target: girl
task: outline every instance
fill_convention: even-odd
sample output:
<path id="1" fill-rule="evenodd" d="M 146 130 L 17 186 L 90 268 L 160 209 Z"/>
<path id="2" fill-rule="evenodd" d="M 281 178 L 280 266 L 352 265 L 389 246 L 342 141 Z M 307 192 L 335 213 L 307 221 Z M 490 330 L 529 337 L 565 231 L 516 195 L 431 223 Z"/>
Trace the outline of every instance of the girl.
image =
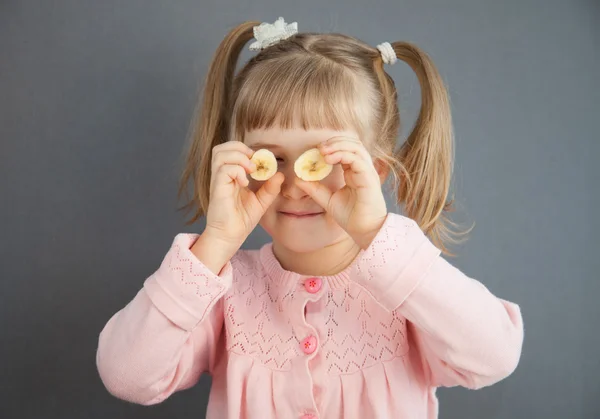
<path id="1" fill-rule="evenodd" d="M 182 180 L 180 193 L 191 179 L 195 190 L 186 207 L 195 211 L 191 222 L 206 214 L 206 226 L 202 234 L 178 234 L 158 270 L 148 277 L 134 299 L 108 321 L 99 338 L 97 366 L 105 387 L 116 397 L 143 405 L 159 404 L 175 392 L 192 387 L 204 371 L 213 376 L 207 418 L 435 418 L 439 414 L 435 388 L 459 385 L 476 390 L 507 377 L 517 367 L 524 334 L 519 306 L 495 297 L 481 284 L 449 264 L 441 255 L 451 237 L 444 212 L 450 209 L 447 198 L 452 168 L 453 147 L 449 104 L 443 82 L 427 55 L 408 42 L 384 43 L 375 48 L 345 35 L 301 33 L 280 19 L 274 24 L 243 23 L 231 31 L 220 45 L 209 69 L 203 100 Z M 383 64 L 393 64 L 400 57 L 415 71 L 421 84 L 422 108 L 414 129 L 398 153 L 394 151 L 399 128 L 396 89 Z M 322 181 L 301 181 L 297 168 L 300 154 L 314 148 L 332 170 Z M 260 148 L 274 152 L 278 173 L 263 182 L 247 178 L 258 170 L 252 158 Z M 398 181 L 398 198 L 408 216 L 388 212 L 381 188 L 390 171 Z M 258 250 L 240 250 L 240 246 L 259 222 L 274 240 Z M 251 37 L 257 54 L 235 75 L 238 56 Z"/>

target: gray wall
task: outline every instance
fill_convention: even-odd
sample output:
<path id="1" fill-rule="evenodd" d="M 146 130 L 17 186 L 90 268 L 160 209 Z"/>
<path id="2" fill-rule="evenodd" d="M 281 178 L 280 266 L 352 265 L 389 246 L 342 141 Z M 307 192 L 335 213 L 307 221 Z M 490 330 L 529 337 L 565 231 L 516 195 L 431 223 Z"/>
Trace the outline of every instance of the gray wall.
<path id="1" fill-rule="evenodd" d="M 459 221 L 478 223 L 468 242 L 456 249 L 461 254 L 453 263 L 503 297 L 521 304 L 527 330 L 521 364 L 512 377 L 493 387 L 478 391 L 440 389 L 441 418 L 600 418 L 599 306 L 600 286 L 597 219 L 599 170 L 594 161 L 600 156 L 597 126 L 600 97 L 597 77 L 600 50 L 597 1 L 496 1 L 490 0 L 430 1 L 299 1 L 287 6 L 273 0 L 242 2 L 232 0 L 194 1 L 4 1 L 0 2 L 0 418 L 203 418 L 210 380 L 149 409 L 120 402 L 106 393 L 95 370 L 96 337 L 110 316 L 129 301 L 160 262 L 176 233 L 184 230 L 182 214 L 176 211 L 176 186 L 180 157 L 199 82 L 220 39 L 232 25 L 247 19 L 272 21 L 280 15 L 299 22 L 301 30 L 345 32 L 373 44 L 388 40 L 412 40 L 431 54 L 450 87 L 457 136 L 456 196 L 460 204 Z M 418 82 L 406 65 L 399 64 L 389 69 L 401 90 L 400 104 L 408 129 L 419 107 Z M 257 231 L 245 246 L 258 247 L 269 238 Z M 202 224 L 186 230 L 200 232 Z"/>

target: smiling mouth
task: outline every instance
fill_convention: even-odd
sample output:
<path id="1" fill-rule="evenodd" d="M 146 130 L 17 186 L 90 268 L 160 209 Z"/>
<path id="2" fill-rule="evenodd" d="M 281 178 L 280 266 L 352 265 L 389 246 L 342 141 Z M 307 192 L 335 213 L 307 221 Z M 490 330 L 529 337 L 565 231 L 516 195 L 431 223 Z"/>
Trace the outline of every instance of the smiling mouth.
<path id="1" fill-rule="evenodd" d="M 287 217 L 294 218 L 300 218 L 298 219 L 305 218 L 313 218 L 317 216 L 319 216 L 323 214 L 322 212 L 316 213 L 292 213 L 280 211 L 279 213 Z"/>

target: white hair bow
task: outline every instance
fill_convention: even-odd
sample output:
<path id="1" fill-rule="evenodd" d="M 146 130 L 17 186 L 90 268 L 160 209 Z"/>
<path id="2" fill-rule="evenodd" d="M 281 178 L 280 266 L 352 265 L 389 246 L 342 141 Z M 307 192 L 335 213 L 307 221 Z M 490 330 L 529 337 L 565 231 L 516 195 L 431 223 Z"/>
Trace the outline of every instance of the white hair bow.
<path id="1" fill-rule="evenodd" d="M 397 60 L 397 56 L 395 51 L 392 46 L 389 42 L 385 42 L 383 43 L 378 45 L 377 48 L 380 52 L 384 63 L 391 65 L 393 65 Z"/>
<path id="2" fill-rule="evenodd" d="M 286 24 L 283 17 L 280 17 L 272 24 L 266 22 L 254 27 L 253 30 L 255 41 L 250 45 L 249 49 L 255 51 L 263 49 L 269 46 L 273 45 L 298 33 L 298 27 L 297 22 Z"/>

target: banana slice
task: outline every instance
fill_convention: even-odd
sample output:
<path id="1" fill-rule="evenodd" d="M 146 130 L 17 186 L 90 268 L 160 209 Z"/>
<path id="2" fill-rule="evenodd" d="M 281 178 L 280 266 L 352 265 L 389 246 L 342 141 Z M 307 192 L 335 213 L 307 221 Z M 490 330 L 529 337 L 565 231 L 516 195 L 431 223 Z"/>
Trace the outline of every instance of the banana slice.
<path id="1" fill-rule="evenodd" d="M 299 178 L 306 181 L 318 181 L 323 179 L 331 173 L 333 166 L 325 162 L 324 158 L 316 147 L 308 150 L 298 157 L 294 165 L 294 171 Z"/>
<path id="2" fill-rule="evenodd" d="M 249 175 L 254 179 L 261 181 L 265 181 L 272 177 L 277 171 L 277 161 L 274 155 L 270 150 L 264 149 L 259 149 L 252 155 L 251 160 L 256 166 L 256 170 Z"/>

